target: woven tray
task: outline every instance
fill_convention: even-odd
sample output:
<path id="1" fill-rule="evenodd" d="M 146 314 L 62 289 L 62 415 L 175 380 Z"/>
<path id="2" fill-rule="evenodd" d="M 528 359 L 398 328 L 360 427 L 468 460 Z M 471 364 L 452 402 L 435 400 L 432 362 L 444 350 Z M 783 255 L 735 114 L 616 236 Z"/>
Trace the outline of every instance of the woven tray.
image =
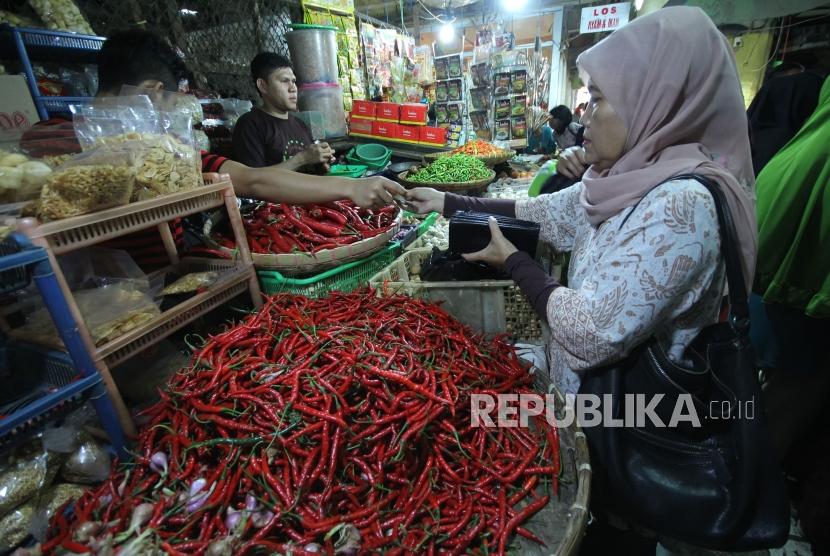
<path id="1" fill-rule="evenodd" d="M 514 150 L 504 151 L 504 154 L 486 155 L 471 155 L 485 163 L 486 165 L 491 167 L 509 160 L 518 154 Z M 448 152 L 431 153 L 423 155 L 424 162 L 431 162 L 436 160 L 439 158 L 456 154 L 450 151 Z"/>
<path id="2" fill-rule="evenodd" d="M 264 254 L 251 253 L 255 268 L 277 270 L 286 276 L 292 276 L 318 273 L 354 261 L 368 257 L 386 246 L 391 239 L 398 233 L 402 216 L 400 210 L 391 228 L 382 234 L 347 245 L 333 249 L 324 250 L 316 253 Z M 236 250 L 219 246 L 220 250 L 235 257 Z"/>
<path id="3" fill-rule="evenodd" d="M 454 192 L 467 191 L 482 190 L 494 180 L 496 175 L 495 171 L 490 170 L 490 176 L 485 179 L 467 182 L 434 183 L 432 182 L 416 182 L 406 179 L 409 171 L 403 172 L 398 175 L 401 184 L 408 188 L 417 187 L 430 187 L 440 191 Z"/>

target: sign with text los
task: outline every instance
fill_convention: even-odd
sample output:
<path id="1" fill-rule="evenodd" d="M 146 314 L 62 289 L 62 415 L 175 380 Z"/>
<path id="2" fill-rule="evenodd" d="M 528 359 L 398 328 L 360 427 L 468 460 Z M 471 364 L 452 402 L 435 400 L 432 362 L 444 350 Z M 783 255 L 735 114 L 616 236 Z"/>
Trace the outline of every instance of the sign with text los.
<path id="1" fill-rule="evenodd" d="M 630 2 L 622 2 L 613 4 L 583 8 L 580 21 L 580 34 L 612 31 L 621 27 L 628 23 L 629 19 L 630 6 Z"/>

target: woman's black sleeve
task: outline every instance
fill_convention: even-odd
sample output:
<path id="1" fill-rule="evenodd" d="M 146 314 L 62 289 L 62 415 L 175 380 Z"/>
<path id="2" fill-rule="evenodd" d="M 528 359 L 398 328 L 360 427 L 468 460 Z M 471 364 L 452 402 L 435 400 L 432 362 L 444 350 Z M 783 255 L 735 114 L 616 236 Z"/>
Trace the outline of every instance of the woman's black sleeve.
<path id="1" fill-rule="evenodd" d="M 546 273 L 539 263 L 537 262 L 525 252 L 517 251 L 508 257 L 505 262 L 505 269 L 528 298 L 533 308 L 543 321 L 547 322 L 547 303 L 552 292 L 561 285 Z"/>
<path id="2" fill-rule="evenodd" d="M 472 197 L 446 193 L 444 203 L 444 217 L 450 217 L 457 211 L 469 211 L 482 212 L 491 214 L 511 217 L 515 218 L 516 215 L 515 208 L 516 201 L 509 199 L 493 199 Z"/>

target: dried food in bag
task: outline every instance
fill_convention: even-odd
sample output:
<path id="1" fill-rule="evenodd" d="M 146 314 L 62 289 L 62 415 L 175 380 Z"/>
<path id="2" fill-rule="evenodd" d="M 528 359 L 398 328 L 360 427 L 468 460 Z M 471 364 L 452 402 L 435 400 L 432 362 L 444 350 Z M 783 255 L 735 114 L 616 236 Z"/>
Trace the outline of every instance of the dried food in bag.
<path id="1" fill-rule="evenodd" d="M 510 119 L 501 119 L 496 121 L 495 139 L 501 141 L 505 141 L 510 139 Z"/>
<path id="2" fill-rule="evenodd" d="M 495 84 L 494 93 L 498 95 L 502 95 L 510 93 L 511 73 L 497 73 L 495 79 Z"/>
<path id="3" fill-rule="evenodd" d="M 455 55 L 448 58 L 448 76 L 451 78 L 458 78 L 462 76 L 462 67 L 461 56 Z"/>
<path id="4" fill-rule="evenodd" d="M 519 95 L 512 98 L 511 109 L 511 116 L 517 117 L 518 116 L 525 116 L 526 112 L 526 99 L 527 97 L 523 95 Z"/>
<path id="5" fill-rule="evenodd" d="M 109 475 L 111 460 L 109 455 L 88 433 L 81 431 L 78 438 L 78 445 L 69 455 L 60 470 L 61 477 L 65 480 L 73 483 L 94 484 L 104 481 Z"/>
<path id="6" fill-rule="evenodd" d="M 13 549 L 22 543 L 29 536 L 29 528 L 36 511 L 34 499 L 33 500 L 19 507 L 0 518 L 0 550 L 4 553 Z"/>
<path id="7" fill-rule="evenodd" d="M 195 291 L 201 288 L 205 288 L 211 286 L 219 277 L 220 272 L 212 271 L 191 273 L 184 276 L 164 288 L 162 292 L 163 295 L 170 295 L 186 293 Z"/>
<path id="8" fill-rule="evenodd" d="M 508 98 L 504 98 L 496 99 L 495 104 L 495 117 L 498 119 L 506 118 L 510 117 L 511 111 L 511 100 L 508 96 Z"/>
<path id="9" fill-rule="evenodd" d="M 4 516 L 25 502 L 50 485 L 58 472 L 62 459 L 60 455 L 44 449 L 39 438 L 34 439 L 7 454 L 0 462 L 0 517 Z"/>
<path id="10" fill-rule="evenodd" d="M 75 155 L 50 175 L 41 191 L 40 217 L 45 221 L 77 216 L 128 203 L 133 192 L 136 179 L 135 157 L 131 152 L 124 150 L 117 151 L 106 148 L 99 148 Z"/>
<path id="11" fill-rule="evenodd" d="M 525 93 L 527 90 L 527 70 L 517 70 L 511 73 L 511 89 L 513 93 Z"/>
<path id="12" fill-rule="evenodd" d="M 436 84 L 436 101 L 440 103 L 448 100 L 448 82 L 440 82 Z"/>
<path id="13" fill-rule="evenodd" d="M 460 79 L 456 79 L 448 82 L 448 100 L 453 101 L 460 101 L 462 94 L 462 83 Z"/>
<path id="14" fill-rule="evenodd" d="M 527 132 L 527 123 L 525 117 L 518 117 L 512 119 L 511 128 L 511 135 L 513 139 L 522 139 L 526 138 Z"/>

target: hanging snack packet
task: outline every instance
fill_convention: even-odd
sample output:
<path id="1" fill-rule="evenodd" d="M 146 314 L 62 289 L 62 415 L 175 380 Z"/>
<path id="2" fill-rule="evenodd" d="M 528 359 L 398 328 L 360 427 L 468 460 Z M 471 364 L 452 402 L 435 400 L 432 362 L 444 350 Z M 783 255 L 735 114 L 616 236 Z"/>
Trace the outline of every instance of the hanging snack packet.
<path id="1" fill-rule="evenodd" d="M 511 75 L 510 73 L 497 73 L 495 80 L 495 87 L 494 92 L 496 95 L 500 95 L 509 94 L 510 91 Z"/>
<path id="2" fill-rule="evenodd" d="M 511 73 L 511 88 L 513 93 L 525 93 L 527 90 L 527 70 L 517 70 Z"/>
<path id="3" fill-rule="evenodd" d="M 436 123 L 441 124 L 448 122 L 448 108 L 446 104 L 440 104 L 436 106 L 435 110 L 436 116 Z"/>
<path id="4" fill-rule="evenodd" d="M 501 141 L 505 141 L 510 139 L 510 133 L 511 123 L 509 119 L 501 119 L 496 121 L 495 139 Z"/>
<path id="5" fill-rule="evenodd" d="M 460 101 L 462 94 L 462 83 L 460 79 L 456 79 L 448 82 L 448 101 Z"/>
<path id="6" fill-rule="evenodd" d="M 440 82 L 436 84 L 436 101 L 440 103 L 443 102 L 447 102 L 448 98 L 448 82 Z"/>
<path id="7" fill-rule="evenodd" d="M 448 118 L 450 122 L 455 123 L 460 123 L 462 110 L 461 109 L 461 104 L 457 103 L 452 103 L 447 105 L 448 114 Z"/>
<path id="8" fill-rule="evenodd" d="M 526 96 L 522 95 L 512 97 L 511 112 L 512 117 L 525 116 L 526 112 Z"/>
<path id="9" fill-rule="evenodd" d="M 527 123 L 525 117 L 512 118 L 511 133 L 513 139 L 522 139 L 526 138 L 527 130 Z"/>
<path id="10" fill-rule="evenodd" d="M 450 78 L 460 78 L 462 75 L 462 68 L 461 57 L 457 55 L 448 58 L 448 74 Z"/>
<path id="11" fill-rule="evenodd" d="M 511 113 L 511 100 L 508 96 L 504 98 L 496 99 L 495 108 L 495 115 L 496 119 L 509 118 Z"/>
<path id="12" fill-rule="evenodd" d="M 448 62 L 447 58 L 435 58 L 434 64 L 436 80 L 445 80 L 449 78 L 448 71 Z"/>

